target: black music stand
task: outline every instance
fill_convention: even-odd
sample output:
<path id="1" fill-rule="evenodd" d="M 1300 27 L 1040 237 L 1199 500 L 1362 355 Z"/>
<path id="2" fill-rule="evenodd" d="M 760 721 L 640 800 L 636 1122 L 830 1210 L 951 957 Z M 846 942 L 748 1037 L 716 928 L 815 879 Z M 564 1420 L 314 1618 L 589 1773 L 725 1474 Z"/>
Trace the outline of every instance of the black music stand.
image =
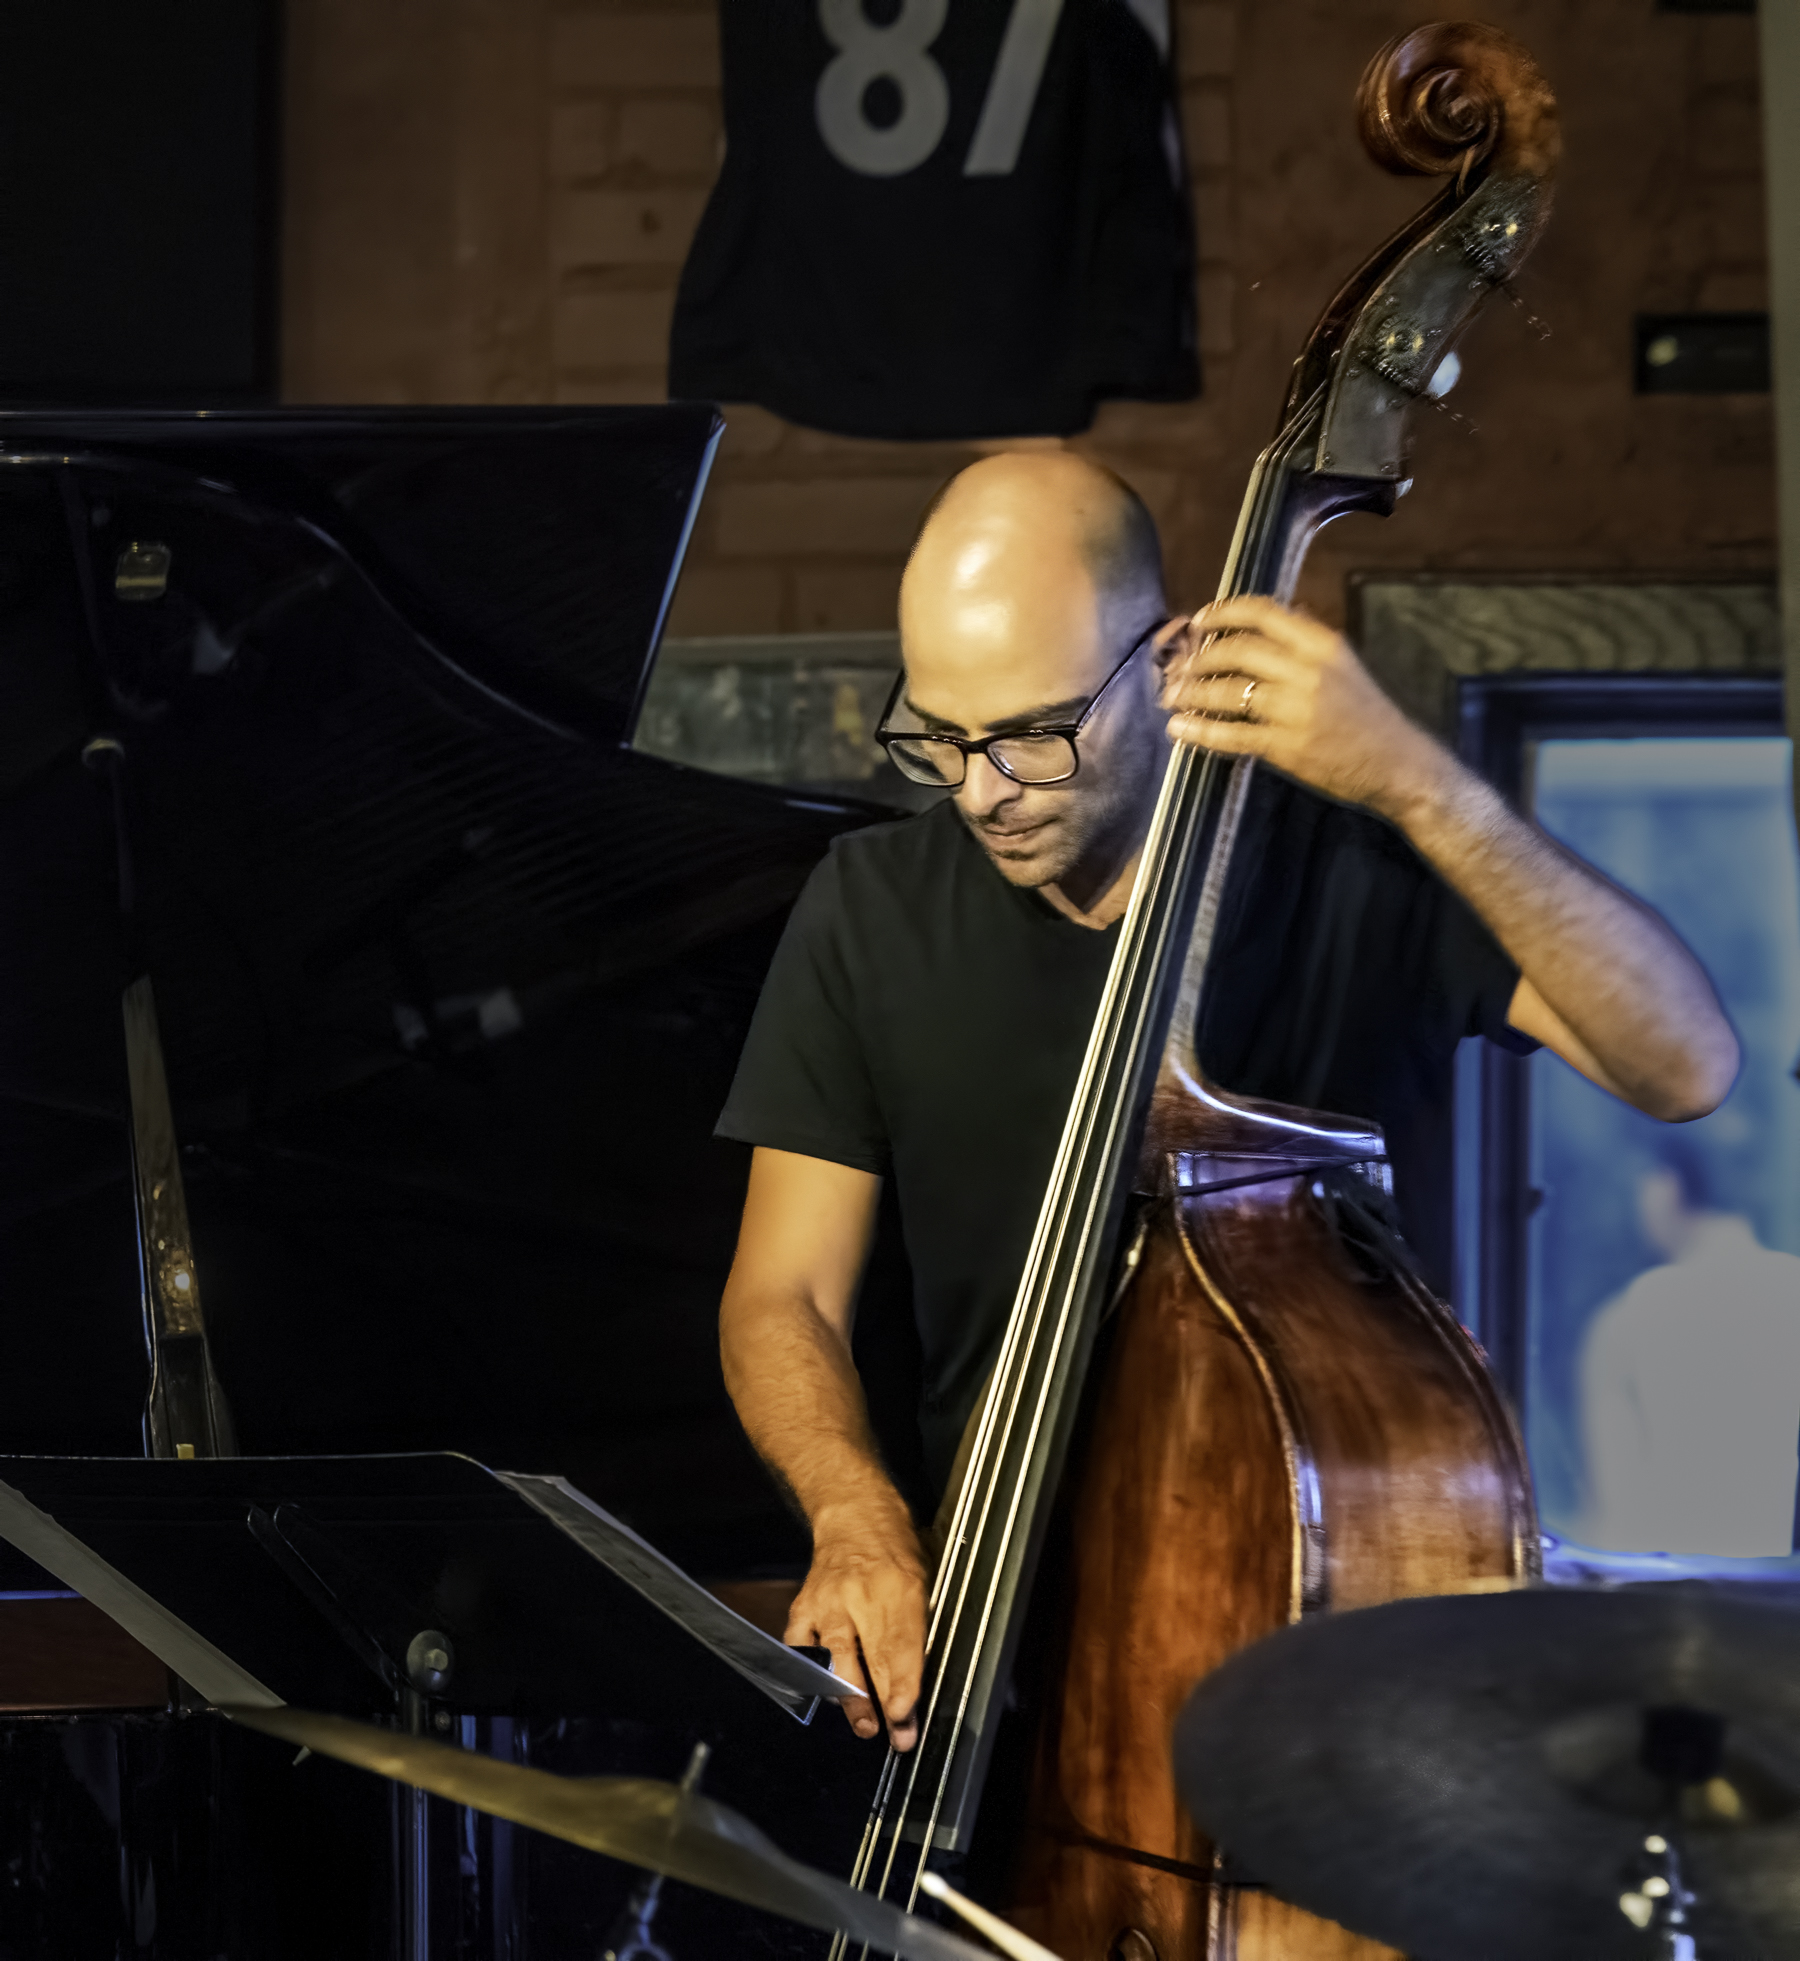
<path id="1" fill-rule="evenodd" d="M 467 1456 L 441 1455 L 199 1460 L 0 1458 L 0 1537 L 103 1610 L 167 1664 L 200 1702 L 296 1703 L 325 1711 L 392 1719 L 411 1731 L 450 1730 L 453 1714 L 551 1715 L 614 1707 L 623 1688 L 635 1715 L 679 1723 L 704 1672 L 721 1662 L 802 1723 L 821 1699 L 853 1692 L 808 1655 L 768 1637 L 705 1591 L 626 1527 L 560 1479 L 489 1471 Z M 430 1899 L 425 1794 L 405 1791 L 398 1889 L 406 1961 L 430 1961 Z"/>

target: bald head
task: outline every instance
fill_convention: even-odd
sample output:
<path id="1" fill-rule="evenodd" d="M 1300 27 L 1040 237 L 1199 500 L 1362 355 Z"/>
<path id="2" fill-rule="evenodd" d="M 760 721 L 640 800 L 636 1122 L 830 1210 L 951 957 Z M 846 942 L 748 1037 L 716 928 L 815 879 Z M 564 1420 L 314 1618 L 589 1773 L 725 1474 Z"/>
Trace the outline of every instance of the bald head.
<path id="1" fill-rule="evenodd" d="M 1087 601 L 1115 619 L 1147 614 L 1163 607 L 1163 571 L 1156 525 L 1136 492 L 1113 471 L 1066 452 L 1001 454 L 970 465 L 947 483 L 931 505 L 913 549 L 902 591 L 926 584 L 996 592 L 1010 583 L 1033 586 L 1049 576 L 1058 590 L 1085 581 Z"/>
<path id="2" fill-rule="evenodd" d="M 1007 453 L 982 460 L 953 477 L 927 514 L 901 583 L 900 626 L 911 699 L 925 707 L 951 692 L 995 721 L 1087 695 L 1133 638 L 1165 611 L 1158 535 L 1140 499 L 1115 473 L 1076 456 L 1057 453 Z"/>
<path id="3" fill-rule="evenodd" d="M 971 737 L 1079 724 L 1116 669 L 1167 613 L 1155 526 L 1135 493 L 1115 473 L 1068 453 L 1007 453 L 977 462 L 950 481 L 927 515 L 901 583 L 900 621 L 906 683 L 901 709 L 919 725 Z M 955 801 L 1007 877 L 1022 885 L 1058 882 L 1082 859 L 1102 860 L 1132 834 L 1144 795 L 1154 795 L 1164 735 L 1156 710 L 1154 661 L 1148 656 L 1107 692 L 1104 717 L 1089 723 L 1081 739 L 1081 767 L 1070 780 L 1026 789 L 977 757 Z"/>

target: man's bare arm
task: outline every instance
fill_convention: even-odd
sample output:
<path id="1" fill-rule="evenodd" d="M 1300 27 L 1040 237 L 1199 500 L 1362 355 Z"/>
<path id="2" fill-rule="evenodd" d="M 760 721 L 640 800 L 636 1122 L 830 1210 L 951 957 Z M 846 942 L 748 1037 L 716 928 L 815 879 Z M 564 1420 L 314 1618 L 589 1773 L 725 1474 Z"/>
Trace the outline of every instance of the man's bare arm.
<path id="1" fill-rule="evenodd" d="M 1447 771 L 1422 775 L 1403 811 L 1388 812 L 1452 886 L 1469 898 L 1522 971 L 1507 1014 L 1512 1027 L 1542 1042 L 1602 1087 L 1663 1121 L 1682 1122 L 1707 1114 L 1728 1094 L 1740 1063 L 1737 1041 L 1705 971 L 1662 919 L 1514 813 L 1493 789 L 1440 750 Z"/>
<path id="2" fill-rule="evenodd" d="M 1704 969 L 1661 917 L 1513 812 L 1500 796 L 1389 701 L 1342 637 L 1317 621 L 1263 598 L 1243 598 L 1205 609 L 1195 619 L 1196 645 L 1171 670 L 1165 696 L 1174 737 L 1230 753 L 1257 755 L 1315 789 L 1386 816 L 1477 911 L 1521 970 L 1508 1019 L 1608 1090 L 1666 1122 L 1689 1120 L 1714 1109 L 1730 1089 L 1740 1059 L 1735 1037 Z"/>
<path id="3" fill-rule="evenodd" d="M 786 1640 L 829 1648 L 836 1673 L 873 1687 L 897 1749 L 911 1748 L 922 1669 L 926 1586 L 924 1559 L 909 1509 L 881 1464 L 849 1346 L 857 1289 L 873 1238 L 881 1181 L 869 1173 L 800 1154 L 756 1149 L 736 1255 L 720 1309 L 721 1352 L 726 1383 L 751 1442 L 792 1493 L 812 1529 L 813 1557 L 806 1581 L 792 1608 Z M 874 1736 L 881 1726 L 870 1701 L 846 1702 L 844 1711 L 859 1735 Z"/>

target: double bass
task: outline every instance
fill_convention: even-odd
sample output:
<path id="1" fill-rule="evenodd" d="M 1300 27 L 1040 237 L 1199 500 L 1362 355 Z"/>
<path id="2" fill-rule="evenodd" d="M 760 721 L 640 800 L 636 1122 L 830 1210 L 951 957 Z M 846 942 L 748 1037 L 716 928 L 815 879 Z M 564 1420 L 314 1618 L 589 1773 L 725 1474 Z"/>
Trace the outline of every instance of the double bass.
<path id="1" fill-rule="evenodd" d="M 1066 1961 L 1346 1961 L 1387 1951 L 1276 1901 L 1186 1818 L 1172 1780 L 1169 1737 L 1185 1696 L 1203 1675 L 1250 1641 L 1302 1616 L 1416 1595 L 1520 1585 L 1534 1576 L 1538 1541 L 1527 1466 L 1516 1429 L 1473 1341 L 1421 1281 L 1388 1223 L 1384 1140 L 1368 1123 L 1224 1094 L 1198 1071 L 1194 1030 L 1253 764 L 1178 745 L 1172 753 L 1022 1279 L 971 1440 L 931 1593 L 918 1746 L 886 1761 L 852 1878 L 910 1905 L 928 1866 L 955 1876 L 976 1853 L 980 1890 Z M 1486 297 L 1508 285 L 1546 222 L 1559 144 L 1554 98 L 1527 51 L 1490 26 L 1447 22 L 1399 36 L 1370 62 L 1357 97 L 1363 145 L 1389 171 L 1449 178 L 1437 197 L 1375 252 L 1332 300 L 1296 362 L 1276 437 L 1255 463 L 1219 593 L 1291 596 L 1312 537 L 1352 511 L 1388 515 L 1407 484 L 1408 423 Z"/>

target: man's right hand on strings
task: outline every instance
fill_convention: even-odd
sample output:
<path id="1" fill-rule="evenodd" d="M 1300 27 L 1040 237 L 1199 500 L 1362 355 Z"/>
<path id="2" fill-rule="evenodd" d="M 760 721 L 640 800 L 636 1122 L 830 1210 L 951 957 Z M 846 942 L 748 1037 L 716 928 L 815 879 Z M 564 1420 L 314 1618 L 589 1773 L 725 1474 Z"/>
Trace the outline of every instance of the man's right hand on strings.
<path id="1" fill-rule="evenodd" d="M 873 1693 L 844 1703 L 845 1714 L 859 1736 L 874 1737 L 885 1717 L 893 1747 L 907 1751 L 914 1742 L 925 1636 L 926 1566 L 911 1514 L 879 1459 L 850 1345 L 857 1288 L 873 1239 L 881 1182 L 875 1175 L 838 1163 L 765 1147 L 755 1150 L 737 1252 L 720 1311 L 721 1355 L 726 1383 L 752 1443 L 798 1504 L 812 1531 L 814 1559 L 791 1613 L 785 1638 L 793 1645 L 826 1647 L 835 1673 Z"/>
<path id="2" fill-rule="evenodd" d="M 829 1508 L 813 1519 L 814 1553 L 806 1581 L 792 1607 L 784 1639 L 791 1645 L 827 1647 L 834 1673 L 873 1690 L 873 1697 L 844 1701 L 844 1714 L 859 1737 L 874 1737 L 881 1727 L 875 1703 L 886 1718 L 891 1746 L 902 1752 L 914 1747 L 923 1662 L 927 1585 L 925 1562 L 908 1509 L 895 1491 L 889 1504 Z"/>

